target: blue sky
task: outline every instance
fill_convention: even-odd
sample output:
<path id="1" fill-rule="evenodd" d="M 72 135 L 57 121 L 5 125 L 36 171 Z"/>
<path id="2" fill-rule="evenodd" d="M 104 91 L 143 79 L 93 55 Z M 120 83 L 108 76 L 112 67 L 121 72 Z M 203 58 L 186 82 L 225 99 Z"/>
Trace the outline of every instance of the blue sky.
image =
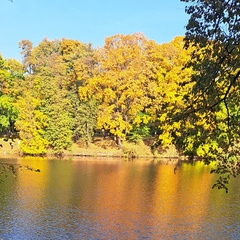
<path id="1" fill-rule="evenodd" d="M 94 47 L 100 47 L 104 45 L 104 38 L 118 34 L 132 34 L 135 32 L 141 32 L 150 39 L 154 40 L 158 43 L 170 42 L 176 36 L 183 36 L 185 32 L 185 27 L 189 18 L 184 11 L 185 5 L 178 0 L 120 0 L 116 1 L 112 0 L 15 0 L 12 3 L 7 0 L 0 0 L 0 14 L 1 18 L 0 25 L 0 51 L 4 58 L 12 58 L 21 59 L 18 44 L 22 39 L 29 39 L 35 47 L 43 38 L 47 38 L 51 40 L 65 38 L 78 40 L 84 43 L 92 43 Z"/>

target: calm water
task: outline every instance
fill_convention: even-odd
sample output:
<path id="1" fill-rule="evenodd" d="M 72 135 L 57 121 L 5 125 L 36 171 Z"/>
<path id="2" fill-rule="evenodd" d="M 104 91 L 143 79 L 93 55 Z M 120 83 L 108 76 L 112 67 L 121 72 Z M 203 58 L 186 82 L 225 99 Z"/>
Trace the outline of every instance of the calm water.
<path id="1" fill-rule="evenodd" d="M 9 176 L 0 183 L 0 239 L 145 239 L 240 239 L 240 179 L 238 178 L 231 182 L 228 195 L 223 191 L 210 189 L 215 179 L 214 175 L 209 174 L 211 166 L 206 166 L 200 162 L 192 164 L 184 162 L 174 174 L 174 165 L 169 163 L 146 161 L 137 161 L 131 162 L 111 160 L 45 160 L 44 159 L 18 159 L 18 163 L 41 169 L 40 173 L 21 170 L 16 178 Z"/>

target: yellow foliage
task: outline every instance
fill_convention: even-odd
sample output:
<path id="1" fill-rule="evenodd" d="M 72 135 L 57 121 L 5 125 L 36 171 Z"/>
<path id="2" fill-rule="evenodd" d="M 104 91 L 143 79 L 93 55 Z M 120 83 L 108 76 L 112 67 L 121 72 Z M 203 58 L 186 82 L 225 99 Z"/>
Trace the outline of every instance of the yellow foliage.
<path id="1" fill-rule="evenodd" d="M 98 64 L 94 71 L 93 77 L 89 77 L 79 89 L 79 94 L 82 99 L 91 98 L 95 98 L 99 103 L 98 127 L 107 129 L 114 134 L 120 137 L 124 137 L 131 129 L 134 122 L 140 121 L 146 123 L 150 120 L 146 117 L 140 120 L 137 117 L 138 113 L 143 110 L 148 101 L 146 94 L 148 91 L 148 84 L 149 80 L 148 75 L 153 73 L 152 72 L 153 63 L 150 58 L 150 49 L 156 48 L 157 44 L 152 41 L 150 41 L 142 34 L 136 33 L 132 35 L 116 35 L 106 39 L 104 47 L 99 49 L 95 52 L 94 58 Z"/>

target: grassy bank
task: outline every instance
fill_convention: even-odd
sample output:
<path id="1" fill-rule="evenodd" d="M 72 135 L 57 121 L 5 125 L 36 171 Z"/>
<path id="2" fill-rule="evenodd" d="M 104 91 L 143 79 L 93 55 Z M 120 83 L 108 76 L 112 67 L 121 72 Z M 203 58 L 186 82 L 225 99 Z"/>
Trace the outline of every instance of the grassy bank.
<path id="1" fill-rule="evenodd" d="M 160 148 L 155 149 L 154 153 L 151 149 L 151 146 L 146 143 L 147 142 L 139 141 L 138 143 L 128 142 L 123 142 L 121 150 L 119 149 L 114 140 L 111 139 L 95 138 L 87 149 L 84 144 L 73 144 L 71 150 L 65 151 L 65 155 L 80 156 L 103 157 L 111 157 L 134 158 L 171 158 L 178 157 L 178 154 L 174 146 L 170 146 L 164 150 Z"/>
<path id="2" fill-rule="evenodd" d="M 64 151 L 64 156 L 95 157 L 109 157 L 132 158 L 171 158 L 178 157 L 178 154 L 174 146 L 170 146 L 165 150 L 158 148 L 153 152 L 150 145 L 145 142 L 141 141 L 137 143 L 127 142 L 123 142 L 121 150 L 120 150 L 113 139 L 109 138 L 104 139 L 102 138 L 94 138 L 93 142 L 87 147 L 84 143 L 74 143 L 70 149 Z M 21 155 L 20 147 L 20 143 L 19 139 L 12 139 L 0 138 L 0 156 L 9 158 L 10 157 L 15 157 Z M 47 153 L 47 156 L 50 157 L 54 155 L 53 151 L 50 148 Z"/>
<path id="3" fill-rule="evenodd" d="M 20 152 L 20 141 L 17 139 L 0 138 L 0 156 L 3 157 L 9 157 L 18 156 Z"/>

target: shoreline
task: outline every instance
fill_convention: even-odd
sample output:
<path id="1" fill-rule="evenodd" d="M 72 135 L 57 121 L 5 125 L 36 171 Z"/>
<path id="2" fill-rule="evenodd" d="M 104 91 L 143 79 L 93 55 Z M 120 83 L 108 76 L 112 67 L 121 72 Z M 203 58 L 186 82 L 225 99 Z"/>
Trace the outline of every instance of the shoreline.
<path id="1" fill-rule="evenodd" d="M 22 154 L 17 139 L 13 142 L 11 140 L 7 141 L 1 139 L 0 144 L 0 158 L 15 158 L 31 156 L 34 157 L 41 157 L 50 159 L 57 158 L 117 158 L 127 160 L 140 159 L 152 159 L 150 160 L 164 159 L 168 160 L 170 159 L 181 160 L 185 160 L 190 159 L 186 156 L 181 156 L 173 145 L 169 146 L 165 149 L 157 149 L 153 152 L 151 149 L 151 147 L 141 142 L 137 144 L 129 143 L 127 142 L 121 150 L 115 146 L 108 146 L 109 142 L 103 140 L 93 143 L 92 142 L 88 148 L 79 145 L 75 143 L 72 145 L 71 149 L 63 151 L 63 154 L 57 156 L 50 148 L 46 154 L 40 155 L 28 155 Z M 12 142 L 13 145 L 9 143 Z"/>

